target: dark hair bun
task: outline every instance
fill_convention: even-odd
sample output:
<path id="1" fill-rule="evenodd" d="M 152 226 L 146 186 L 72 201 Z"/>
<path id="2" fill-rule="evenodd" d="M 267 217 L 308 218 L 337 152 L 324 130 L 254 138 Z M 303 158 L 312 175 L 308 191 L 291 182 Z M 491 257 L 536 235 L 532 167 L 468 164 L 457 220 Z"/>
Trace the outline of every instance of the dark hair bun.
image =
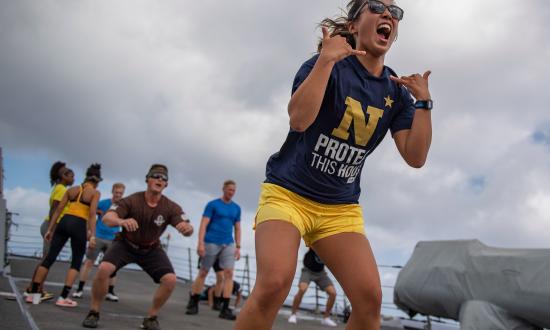
<path id="1" fill-rule="evenodd" d="M 86 181 L 93 181 L 98 182 L 102 181 L 101 174 L 101 166 L 99 163 L 95 163 L 89 166 L 86 172 Z"/>

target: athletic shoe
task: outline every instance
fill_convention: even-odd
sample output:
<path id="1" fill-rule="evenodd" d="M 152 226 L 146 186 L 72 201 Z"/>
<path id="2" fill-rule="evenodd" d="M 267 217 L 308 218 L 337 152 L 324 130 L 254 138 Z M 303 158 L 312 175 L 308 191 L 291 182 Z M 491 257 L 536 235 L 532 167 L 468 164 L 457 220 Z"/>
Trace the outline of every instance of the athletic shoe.
<path id="1" fill-rule="evenodd" d="M 161 330 L 159 323 L 156 316 L 152 316 L 154 317 L 148 317 L 144 318 L 141 328 L 147 330 Z"/>
<path id="2" fill-rule="evenodd" d="M 109 293 L 111 292 L 107 293 L 106 297 L 105 298 L 106 300 L 114 302 L 118 302 L 119 298 L 113 293 Z"/>
<path id="3" fill-rule="evenodd" d="M 51 293 L 46 291 L 43 291 L 41 297 L 41 301 L 46 301 L 54 298 L 54 294 Z"/>
<path id="4" fill-rule="evenodd" d="M 99 317 L 99 313 L 94 311 L 90 311 L 85 319 L 82 323 L 82 326 L 86 328 L 97 328 L 98 326 Z"/>
<path id="5" fill-rule="evenodd" d="M 42 301 L 41 298 L 41 293 L 26 293 L 25 301 L 28 303 L 37 304 L 38 304 Z"/>
<path id="6" fill-rule="evenodd" d="M 236 318 L 236 316 L 234 315 L 232 310 L 228 308 L 224 309 L 223 308 L 219 314 L 219 318 L 220 318 L 228 320 L 235 320 Z"/>
<path id="7" fill-rule="evenodd" d="M 288 320 L 289 323 L 293 324 L 297 324 L 297 318 L 296 314 L 291 314 Z"/>
<path id="8" fill-rule="evenodd" d="M 44 290 L 41 294 L 41 302 L 46 301 L 54 298 L 54 294 L 51 293 Z M 33 301 L 27 301 L 27 297 L 32 294 L 31 293 L 27 291 L 24 291 L 23 294 L 24 299 L 25 297 L 25 301 L 29 302 L 29 303 Z"/>
<path id="9" fill-rule="evenodd" d="M 322 325 L 330 327 L 337 327 L 337 323 L 336 323 L 331 319 L 327 317 L 328 318 L 323 318 L 323 320 L 321 322 Z"/>
<path id="10" fill-rule="evenodd" d="M 196 295 L 197 297 L 191 296 L 189 297 L 189 301 L 186 308 L 186 314 L 189 315 L 194 315 L 198 314 L 198 299 L 197 299 L 198 295 Z"/>
<path id="11" fill-rule="evenodd" d="M 214 301 L 213 304 L 212 309 L 216 311 L 221 311 L 222 309 L 223 302 L 221 298 L 218 298 L 214 297 Z"/>
<path id="12" fill-rule="evenodd" d="M 73 298 L 82 298 L 83 296 L 83 291 L 75 291 L 72 295 Z"/>
<path id="13" fill-rule="evenodd" d="M 55 304 L 60 307 L 77 307 L 78 305 L 78 303 L 77 302 L 70 299 L 71 298 L 66 298 L 58 297 L 58 298 Z"/>

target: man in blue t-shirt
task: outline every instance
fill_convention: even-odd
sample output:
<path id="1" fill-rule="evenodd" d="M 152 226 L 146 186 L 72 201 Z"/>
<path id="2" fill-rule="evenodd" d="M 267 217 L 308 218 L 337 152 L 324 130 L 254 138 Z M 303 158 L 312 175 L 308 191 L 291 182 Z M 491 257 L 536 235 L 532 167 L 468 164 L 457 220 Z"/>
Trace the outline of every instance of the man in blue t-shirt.
<path id="1" fill-rule="evenodd" d="M 88 276 L 91 269 L 100 252 L 105 253 L 111 245 L 116 235 L 120 231 L 120 227 L 111 227 L 107 226 L 103 223 L 102 218 L 106 211 L 110 208 L 112 204 L 120 200 L 124 196 L 125 186 L 121 183 L 114 183 L 112 189 L 112 199 L 105 199 L 98 202 L 97 210 L 96 233 L 96 244 L 95 248 L 88 248 L 86 252 L 86 260 L 80 274 L 80 281 L 77 291 L 71 295 L 75 298 L 82 298 L 83 294 L 83 289 Z M 114 284 L 116 280 L 115 275 L 110 279 L 109 290 L 106 296 L 106 300 L 118 302 L 118 297 L 114 292 Z"/>
<path id="2" fill-rule="evenodd" d="M 186 314 L 198 314 L 198 305 L 206 277 L 210 269 L 218 259 L 220 268 L 223 269 L 223 276 L 224 280 L 222 296 L 215 298 L 222 301 L 221 311 L 218 317 L 230 320 L 235 320 L 235 316 L 229 307 L 229 303 L 233 287 L 233 272 L 235 260 L 240 259 L 240 250 L 241 228 L 240 224 L 241 216 L 241 210 L 238 204 L 232 201 L 236 188 L 235 182 L 231 180 L 226 180 L 223 186 L 223 197 L 212 201 L 207 204 L 201 221 L 199 232 L 197 252 L 201 259 L 200 271 L 191 288 L 191 296 L 187 308 Z M 235 240 L 233 237 L 233 229 L 235 234 Z"/>

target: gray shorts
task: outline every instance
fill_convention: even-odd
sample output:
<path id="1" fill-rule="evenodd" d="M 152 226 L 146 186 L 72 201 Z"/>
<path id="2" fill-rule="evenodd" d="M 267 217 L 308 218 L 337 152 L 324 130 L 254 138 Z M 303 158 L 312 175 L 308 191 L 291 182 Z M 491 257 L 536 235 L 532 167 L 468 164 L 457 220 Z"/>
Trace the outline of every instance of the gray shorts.
<path id="1" fill-rule="evenodd" d="M 304 267 L 302 270 L 300 280 L 299 282 L 308 284 L 312 281 L 316 283 L 322 290 L 325 290 L 328 286 L 332 286 L 333 284 L 327 273 L 324 270 L 320 272 L 314 272 Z"/>
<path id="2" fill-rule="evenodd" d="M 48 229 L 49 225 L 49 221 L 43 221 L 43 222 L 40 227 L 40 233 L 43 239 L 43 252 L 42 256 L 44 257 L 48 254 L 50 246 L 50 243 L 44 239 L 44 237 Z"/>
<path id="3" fill-rule="evenodd" d="M 104 255 L 108 249 L 109 249 L 113 242 L 112 240 L 108 240 L 99 238 L 96 238 L 96 245 L 94 249 L 92 249 L 88 247 L 86 251 L 86 258 L 90 260 L 95 261 L 101 251 Z"/>
<path id="4" fill-rule="evenodd" d="M 201 263 L 200 267 L 204 270 L 209 271 L 216 261 L 217 259 L 221 269 L 233 269 L 235 264 L 235 248 L 234 244 L 222 244 L 222 245 L 210 243 L 205 243 L 205 255 L 201 259 Z"/>

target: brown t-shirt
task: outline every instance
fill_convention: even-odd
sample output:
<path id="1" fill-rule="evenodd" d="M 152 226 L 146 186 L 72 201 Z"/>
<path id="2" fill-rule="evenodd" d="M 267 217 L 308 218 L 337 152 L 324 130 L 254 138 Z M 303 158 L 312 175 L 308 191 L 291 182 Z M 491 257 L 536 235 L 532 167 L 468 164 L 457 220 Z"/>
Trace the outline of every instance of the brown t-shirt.
<path id="1" fill-rule="evenodd" d="M 125 219 L 132 218 L 137 221 L 139 228 L 133 232 L 128 232 L 123 229 L 119 235 L 135 244 L 142 245 L 150 245 L 158 242 L 160 237 L 165 230 L 168 224 L 175 226 L 188 219 L 180 206 L 163 195 L 155 208 L 153 208 L 148 205 L 145 199 L 145 192 L 137 192 L 125 198 L 112 205 L 108 212 L 116 212 L 120 218 Z"/>

